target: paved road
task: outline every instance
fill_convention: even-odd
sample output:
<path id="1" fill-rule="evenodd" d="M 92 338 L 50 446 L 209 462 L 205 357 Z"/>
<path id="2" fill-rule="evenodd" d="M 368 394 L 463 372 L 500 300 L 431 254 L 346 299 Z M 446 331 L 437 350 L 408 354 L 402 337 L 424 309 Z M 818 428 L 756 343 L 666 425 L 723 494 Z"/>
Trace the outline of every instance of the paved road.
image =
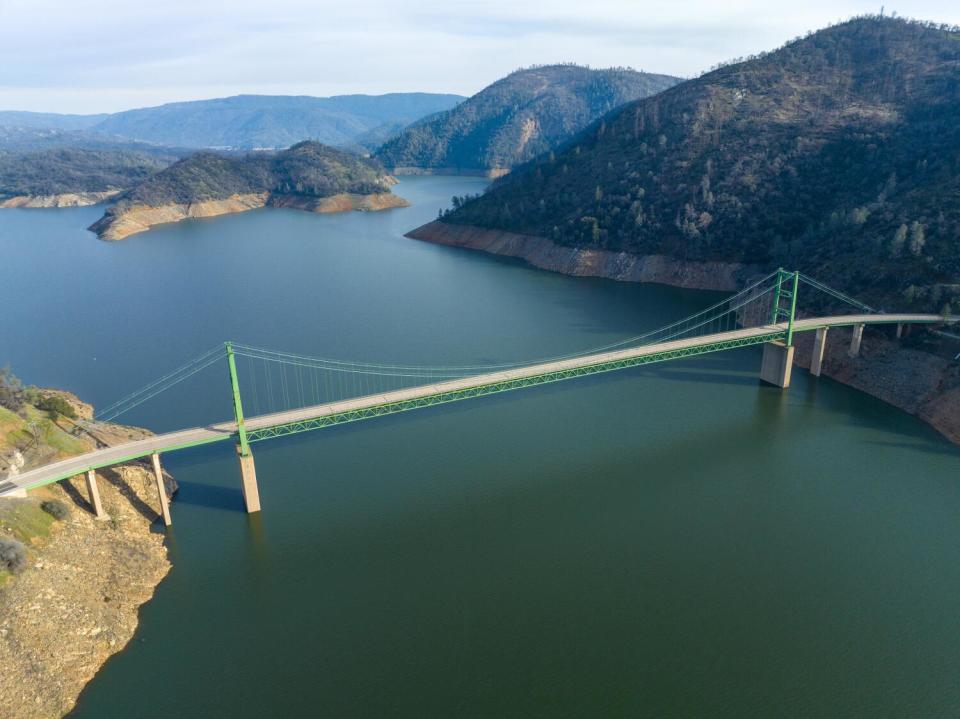
<path id="1" fill-rule="evenodd" d="M 261 429 L 379 405 L 533 376 L 679 349 L 685 349 L 730 340 L 751 338 L 786 330 L 786 323 L 776 324 L 654 344 L 524 367 L 506 371 L 475 376 L 292 410 L 246 418 L 247 429 Z M 155 452 L 163 452 L 199 444 L 230 440 L 236 431 L 236 422 L 223 423 L 166 433 L 76 456 L 27 471 L 10 480 L 0 483 L 0 495 L 47 484 L 94 469 L 106 467 L 148 456 Z M 833 327 L 866 324 L 935 324 L 958 321 L 937 315 L 919 314 L 893 314 L 889 315 L 850 315 L 798 320 L 794 323 L 794 332 L 810 331 L 822 326 Z"/>

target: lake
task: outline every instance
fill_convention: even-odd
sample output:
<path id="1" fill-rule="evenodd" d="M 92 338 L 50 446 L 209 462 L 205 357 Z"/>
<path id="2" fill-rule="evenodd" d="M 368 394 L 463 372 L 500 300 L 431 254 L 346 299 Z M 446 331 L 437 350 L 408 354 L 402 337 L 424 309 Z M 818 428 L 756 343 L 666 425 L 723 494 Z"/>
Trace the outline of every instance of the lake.
<path id="1" fill-rule="evenodd" d="M 758 383 L 759 349 L 750 348 L 576 380 L 255 444 L 263 513 L 244 514 L 235 457 L 228 443 L 171 454 L 163 461 L 179 482 L 168 543 L 173 569 L 142 612 L 136 637 L 90 682 L 71 717 L 104 719 L 140 717 L 581 717 L 960 716 L 960 488 L 957 449 L 915 418 L 828 379 L 797 370 L 788 392 Z M 102 208 L 0 211 L 0 358 L 28 383 L 67 388 L 102 407 L 224 340 L 346 360 L 424 364 L 509 362 L 565 354 L 633 336 L 713 303 L 716 294 L 563 276 L 535 270 L 511 260 L 404 239 L 403 233 L 435 217 L 453 196 L 481 191 L 483 179 L 411 176 L 395 187 L 413 206 L 388 212 L 323 215 L 273 209 L 167 226 L 111 245 L 84 231 Z M 226 370 L 218 365 L 120 419 L 164 431 L 231 417 Z"/>

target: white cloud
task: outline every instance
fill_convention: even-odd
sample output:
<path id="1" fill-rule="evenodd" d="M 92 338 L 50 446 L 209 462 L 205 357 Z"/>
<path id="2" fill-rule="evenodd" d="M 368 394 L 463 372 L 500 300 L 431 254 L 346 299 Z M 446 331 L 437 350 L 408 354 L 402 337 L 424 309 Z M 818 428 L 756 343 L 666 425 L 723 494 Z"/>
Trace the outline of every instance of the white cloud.
<path id="1" fill-rule="evenodd" d="M 109 111 L 170 101 L 246 93 L 326 95 L 351 92 L 430 91 L 470 94 L 519 66 L 570 60 L 595 66 L 628 65 L 645 70 L 690 76 L 720 61 L 777 46 L 792 37 L 851 15 L 879 10 L 879 5 L 861 0 L 810 0 L 804 4 L 754 0 L 707 1 L 554 0 L 550 2 L 505 0 L 274 0 L 268 3 L 257 0 L 166 0 L 156 4 L 125 0 L 0 0 L 0 108 L 84 112 Z M 902 13 L 943 22 L 960 23 L 960 6 L 952 0 L 918 0 Z"/>

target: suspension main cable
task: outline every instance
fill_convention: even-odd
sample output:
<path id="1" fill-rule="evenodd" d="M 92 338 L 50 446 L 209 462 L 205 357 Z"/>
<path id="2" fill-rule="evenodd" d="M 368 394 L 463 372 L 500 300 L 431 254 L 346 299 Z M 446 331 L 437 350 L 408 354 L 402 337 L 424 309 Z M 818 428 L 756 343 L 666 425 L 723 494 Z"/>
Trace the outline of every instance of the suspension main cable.
<path id="1" fill-rule="evenodd" d="M 147 394 L 139 397 L 127 406 L 106 412 L 97 416 L 97 419 L 104 421 L 110 421 L 136 407 L 190 377 L 196 374 L 200 371 L 220 360 L 221 356 L 211 356 L 203 363 L 195 367 L 189 372 L 168 383 L 164 386 L 159 386 Z"/>
<path id="2" fill-rule="evenodd" d="M 315 367 L 321 366 L 332 371 L 350 371 L 356 367 L 358 372 L 373 370 L 397 370 L 402 373 L 393 376 L 420 376 L 401 374 L 405 372 L 453 372 L 465 370 L 507 369 L 570 359 L 601 352 L 644 340 L 702 317 L 748 294 L 778 273 L 774 272 L 720 302 L 697 313 L 667 325 L 630 338 L 569 354 L 510 363 L 436 366 L 370 363 L 324 358 L 279 351 L 238 343 L 233 344 L 235 352 L 257 357 L 261 359 L 270 359 L 275 362 L 304 361 Z M 724 313 L 741 308 L 772 290 L 771 287 L 758 294 L 747 297 L 745 301 L 733 308 L 728 308 Z"/>
<path id="3" fill-rule="evenodd" d="M 107 406 L 98 411 L 97 415 L 105 415 L 115 411 L 123 405 L 138 398 L 142 394 L 149 391 L 188 370 L 197 364 L 211 358 L 215 360 L 220 358 L 218 353 L 222 352 L 223 346 L 219 345 L 189 361 L 183 365 Z M 168 386 L 172 386 L 181 380 L 177 379 Z M 158 391 L 165 391 L 166 387 Z M 120 413 L 128 411 L 124 409 Z"/>

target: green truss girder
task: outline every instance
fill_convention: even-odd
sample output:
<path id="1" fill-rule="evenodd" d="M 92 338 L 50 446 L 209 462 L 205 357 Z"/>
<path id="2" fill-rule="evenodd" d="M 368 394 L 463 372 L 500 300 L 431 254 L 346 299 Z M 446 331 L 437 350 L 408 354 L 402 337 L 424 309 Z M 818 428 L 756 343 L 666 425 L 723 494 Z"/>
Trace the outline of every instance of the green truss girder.
<path id="1" fill-rule="evenodd" d="M 643 356 L 606 362 L 516 379 L 495 382 L 422 397 L 377 405 L 264 428 L 253 429 L 247 428 L 247 440 L 252 442 L 334 426 L 474 398 L 596 374 L 753 345 L 784 339 L 786 332 L 779 331 L 745 338 L 731 339 L 699 346 L 662 351 Z"/>

